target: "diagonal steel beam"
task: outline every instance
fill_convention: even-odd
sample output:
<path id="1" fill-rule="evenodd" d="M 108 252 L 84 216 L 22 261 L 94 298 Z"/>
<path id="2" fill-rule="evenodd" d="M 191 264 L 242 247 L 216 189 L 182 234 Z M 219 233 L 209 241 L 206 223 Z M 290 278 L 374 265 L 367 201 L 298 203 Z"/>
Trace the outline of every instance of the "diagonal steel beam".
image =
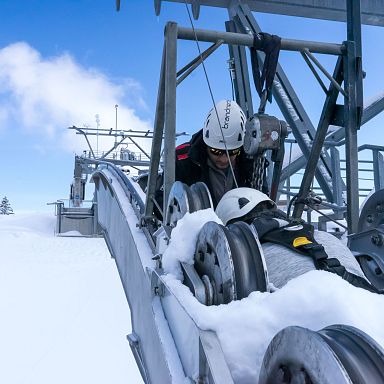
<path id="1" fill-rule="evenodd" d="M 307 164 L 298 195 L 297 202 L 294 207 L 293 216 L 295 218 L 301 218 L 305 206 L 304 199 L 308 196 L 316 169 L 316 165 L 320 157 L 328 128 L 333 115 L 339 93 L 339 86 L 343 80 L 343 58 L 339 57 L 335 67 L 333 78 L 335 79 L 335 83 L 331 82 L 330 87 L 328 91 L 327 96 L 319 122 L 315 137 L 313 141 L 312 149 Z"/>
<path id="2" fill-rule="evenodd" d="M 381 98 L 375 100 L 370 104 L 363 110 L 362 122 L 360 123 L 364 124 L 366 123 L 375 117 L 384 110 L 384 95 L 382 95 Z"/>

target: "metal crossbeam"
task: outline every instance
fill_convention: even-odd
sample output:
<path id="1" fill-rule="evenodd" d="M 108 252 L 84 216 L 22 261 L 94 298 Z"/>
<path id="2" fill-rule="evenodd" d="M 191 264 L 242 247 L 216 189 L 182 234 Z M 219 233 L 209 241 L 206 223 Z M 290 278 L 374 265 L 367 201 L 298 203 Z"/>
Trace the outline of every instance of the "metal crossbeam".
<path id="1" fill-rule="evenodd" d="M 251 11 L 302 17 L 338 21 L 347 21 L 346 0 L 242 0 L 242 4 L 248 5 Z M 379 26 L 384 26 L 384 0 L 361 0 L 361 20 L 363 24 Z M 227 8 L 231 5 L 229 0 L 163 0 L 172 2 L 187 3 L 192 5 L 193 18 L 198 19 L 200 12 L 200 6 L 206 6 Z M 155 12 L 159 16 L 162 0 L 155 0 Z"/>

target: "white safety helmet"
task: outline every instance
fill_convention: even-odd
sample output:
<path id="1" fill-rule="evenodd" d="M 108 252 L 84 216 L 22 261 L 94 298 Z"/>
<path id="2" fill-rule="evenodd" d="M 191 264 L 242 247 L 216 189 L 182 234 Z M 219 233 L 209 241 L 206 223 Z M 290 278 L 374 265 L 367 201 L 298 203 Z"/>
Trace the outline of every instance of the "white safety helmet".
<path id="1" fill-rule="evenodd" d="M 216 104 L 217 115 L 214 107 L 211 109 L 206 119 L 203 130 L 203 141 L 210 147 L 223 150 L 226 148 L 229 150 L 240 148 L 244 142 L 244 138 L 246 118 L 244 112 L 236 102 L 231 100 L 222 100 Z M 225 139 L 225 144 L 223 138 L 223 134 Z"/>
<path id="2" fill-rule="evenodd" d="M 233 189 L 225 193 L 219 202 L 215 211 L 217 215 L 222 221 L 225 226 L 230 221 L 234 219 L 239 219 L 249 213 L 261 203 L 265 202 L 266 208 L 271 209 L 276 209 L 276 204 L 267 195 L 253 188 L 242 187 Z"/>

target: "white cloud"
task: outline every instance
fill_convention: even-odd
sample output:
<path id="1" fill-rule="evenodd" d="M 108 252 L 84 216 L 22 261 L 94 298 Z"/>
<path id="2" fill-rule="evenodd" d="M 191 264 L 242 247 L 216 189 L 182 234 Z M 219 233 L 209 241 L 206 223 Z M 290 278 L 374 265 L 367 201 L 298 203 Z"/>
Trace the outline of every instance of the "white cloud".
<path id="1" fill-rule="evenodd" d="M 74 125 L 81 127 L 85 125 L 96 127 L 95 115 L 100 114 L 100 128 L 115 127 L 115 104 L 119 104 L 118 113 L 119 129 L 147 130 L 152 128 L 149 122 L 141 120 L 133 109 L 124 104 L 125 97 L 134 95 L 135 101 L 141 108 L 147 108 L 141 95 L 142 91 L 141 86 L 138 82 L 132 79 L 124 79 L 121 84 L 114 83 L 104 74 L 93 68 L 85 68 L 81 66 L 68 54 L 47 58 L 43 58 L 38 51 L 23 41 L 6 47 L 0 50 L 0 118 L 3 124 L 7 121 L 13 120 L 23 129 L 44 139 L 43 142 L 50 146 L 57 139 L 66 150 L 79 152 L 86 147 L 84 140 L 79 138 L 74 131 L 67 131 L 66 127 Z M 106 149 L 113 140 L 99 139 L 99 149 Z M 92 144 L 96 145 L 96 139 L 92 138 Z"/>

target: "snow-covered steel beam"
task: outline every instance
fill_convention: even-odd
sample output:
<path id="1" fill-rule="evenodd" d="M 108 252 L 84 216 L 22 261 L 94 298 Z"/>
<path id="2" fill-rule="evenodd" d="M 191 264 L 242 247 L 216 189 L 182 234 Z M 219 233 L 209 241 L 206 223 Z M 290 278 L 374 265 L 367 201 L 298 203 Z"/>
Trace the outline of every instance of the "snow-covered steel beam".
<path id="1" fill-rule="evenodd" d="M 364 124 L 369 121 L 373 118 L 375 117 L 384 110 L 384 94 L 382 93 L 373 101 L 363 110 L 362 123 L 363 124 Z"/>
<path id="2" fill-rule="evenodd" d="M 302 17 L 338 21 L 346 21 L 346 0 L 242 0 L 242 4 L 248 5 L 252 11 L 266 13 L 278 14 Z M 361 0 L 361 18 L 363 24 L 379 26 L 384 26 L 384 0 Z M 201 6 L 207 6 L 225 8 L 229 7 L 233 1 L 227 0 L 163 0 L 166 1 L 192 4 L 193 18 L 198 19 Z M 155 11 L 157 16 L 160 12 L 162 0 L 155 0 Z"/>

